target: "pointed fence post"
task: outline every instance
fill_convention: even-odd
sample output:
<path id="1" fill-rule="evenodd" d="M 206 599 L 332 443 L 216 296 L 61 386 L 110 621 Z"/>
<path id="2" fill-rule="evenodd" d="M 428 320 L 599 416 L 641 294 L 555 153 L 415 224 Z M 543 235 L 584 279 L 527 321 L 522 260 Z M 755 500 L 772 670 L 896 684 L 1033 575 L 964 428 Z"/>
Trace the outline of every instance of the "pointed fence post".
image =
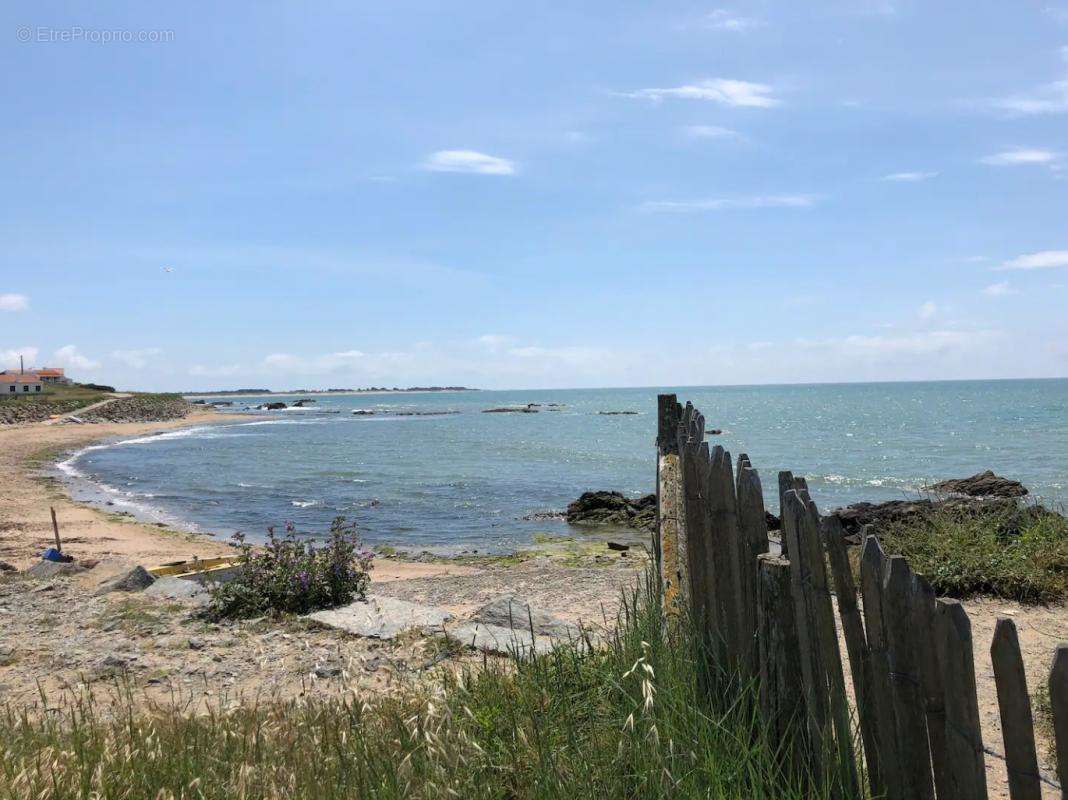
<path id="1" fill-rule="evenodd" d="M 1048 684 L 1054 731 L 1057 772 L 1061 787 L 1062 799 L 1068 800 L 1068 644 L 1059 644 L 1054 654 Z"/>
<path id="2" fill-rule="evenodd" d="M 933 588 L 923 576 L 916 574 L 912 613 L 912 623 L 918 655 L 921 681 L 923 689 L 928 738 L 936 796 L 940 798 L 949 796 L 946 779 L 945 732 L 945 699 L 936 636 L 936 598 Z"/>
<path id="3" fill-rule="evenodd" d="M 1041 800 L 1041 782 L 1034 735 L 1033 719 L 1024 666 L 1014 621 L 1006 617 L 998 617 L 990 650 L 997 692 L 1010 793 L 1012 800 Z"/>
<path id="4" fill-rule="evenodd" d="M 788 471 L 780 471 L 777 476 L 778 480 L 778 490 L 779 506 L 780 526 L 779 533 L 781 554 L 788 559 L 789 556 L 787 539 L 784 532 L 782 518 L 784 516 L 785 500 L 785 493 L 793 489 L 794 480 L 792 472 Z"/>
<path id="5" fill-rule="evenodd" d="M 679 602 L 685 602 L 688 595 L 688 577 L 684 570 L 685 534 L 682 530 L 681 497 L 681 481 L 678 440 L 678 428 L 681 416 L 681 409 L 674 394 L 662 394 L 658 396 L 657 471 L 656 491 L 657 505 L 657 526 L 654 544 L 664 609 L 669 614 L 677 613 Z M 683 597 L 679 597 L 681 589 Z"/>
<path id="6" fill-rule="evenodd" d="M 895 725 L 901 769 L 902 791 L 906 797 L 918 800 L 933 800 L 934 795 L 923 693 L 911 626 L 912 612 L 913 576 L 903 556 L 893 555 L 887 561 L 883 591 L 883 612 L 884 626 L 887 636 L 887 649 L 891 694 L 895 710 Z"/>
<path id="7" fill-rule="evenodd" d="M 757 675 L 759 667 L 759 649 L 756 638 L 758 629 L 757 604 L 759 580 L 758 558 L 769 550 L 768 534 L 761 483 L 757 471 L 753 469 L 746 454 L 739 455 L 736 477 L 737 515 L 741 547 L 742 611 L 742 635 L 746 645 L 742 657 L 747 665 L 749 675 Z"/>
<path id="8" fill-rule="evenodd" d="M 740 560 L 740 537 L 738 528 L 735 489 L 730 456 L 720 445 L 712 448 L 708 487 L 708 508 L 710 532 L 709 552 L 714 562 L 714 573 L 717 581 L 716 590 L 728 663 L 733 666 L 737 664 L 743 648 L 741 644 L 741 620 L 740 605 L 746 600 L 742 595 L 739 572 Z"/>
<path id="9" fill-rule="evenodd" d="M 894 716 L 894 705 L 891 691 L 885 627 L 883 620 L 883 578 L 885 571 L 885 556 L 876 536 L 867 536 L 862 553 L 860 569 L 863 609 L 872 674 L 871 690 L 868 695 L 875 705 L 877 726 L 880 770 L 887 800 L 903 800 Z"/>
<path id="10" fill-rule="evenodd" d="M 970 622 L 960 601 L 950 599 L 938 599 L 937 607 L 939 657 L 943 668 L 943 683 L 945 692 L 947 781 L 949 797 L 955 800 L 987 800 L 985 764 L 979 717 L 974 667 L 973 648 Z"/>
<path id="11" fill-rule="evenodd" d="M 850 566 L 841 522 L 836 516 L 829 516 L 822 519 L 822 528 L 833 576 L 835 593 L 838 601 L 838 610 L 842 623 L 851 670 L 851 674 L 866 762 L 868 782 L 872 795 L 878 795 L 883 789 L 879 760 L 878 725 L 876 704 L 871 696 L 872 672 L 867 642 L 857 601 L 857 591 Z"/>

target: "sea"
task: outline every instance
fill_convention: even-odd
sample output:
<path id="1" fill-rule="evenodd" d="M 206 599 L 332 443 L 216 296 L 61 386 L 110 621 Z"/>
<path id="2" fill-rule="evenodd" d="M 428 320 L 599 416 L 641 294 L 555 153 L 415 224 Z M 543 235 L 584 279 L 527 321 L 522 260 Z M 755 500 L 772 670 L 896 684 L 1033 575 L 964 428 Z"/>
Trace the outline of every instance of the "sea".
<path id="1" fill-rule="evenodd" d="M 292 403 L 302 396 L 228 396 L 237 415 L 219 423 L 101 442 L 69 455 L 58 466 L 75 497 L 145 519 L 223 537 L 239 531 L 254 542 L 292 522 L 301 536 L 322 537 L 337 516 L 356 523 L 365 542 L 409 551 L 501 553 L 523 548 L 541 535 L 590 535 L 552 516 L 585 491 L 608 489 L 635 496 L 654 491 L 657 393 L 669 391 L 703 411 L 707 428 L 722 431 L 708 438 L 733 454 L 746 452 L 762 477 L 768 509 L 777 512 L 776 475 L 783 468 L 806 477 L 816 504 L 823 510 L 851 503 L 915 497 L 937 480 L 989 470 L 1024 482 L 1035 500 L 1061 510 L 1068 501 L 1068 379 L 1036 380 L 357 394 L 313 394 L 307 407 L 266 412 L 253 408 L 270 400 Z M 487 409 L 529 406 L 537 413 L 484 413 Z"/>

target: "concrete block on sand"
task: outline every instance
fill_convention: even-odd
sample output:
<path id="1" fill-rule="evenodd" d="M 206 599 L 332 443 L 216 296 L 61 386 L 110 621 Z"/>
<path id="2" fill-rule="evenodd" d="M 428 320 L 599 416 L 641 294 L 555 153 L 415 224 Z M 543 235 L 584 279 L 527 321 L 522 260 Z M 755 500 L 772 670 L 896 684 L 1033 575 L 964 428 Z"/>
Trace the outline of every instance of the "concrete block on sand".
<path id="1" fill-rule="evenodd" d="M 371 597 L 364 601 L 357 601 L 338 608 L 315 612 L 305 616 L 323 625 L 360 636 L 389 640 L 408 630 L 417 629 L 424 633 L 440 633 L 447 622 L 452 620 L 452 615 L 443 609 L 414 603 L 389 597 Z"/>
<path id="2" fill-rule="evenodd" d="M 203 585 L 198 582 L 175 577 L 161 577 L 144 589 L 143 596 L 152 597 L 164 600 L 175 600 L 190 601 L 199 605 L 206 604 L 210 598 L 208 591 Z"/>
<path id="3" fill-rule="evenodd" d="M 512 595 L 507 595 L 498 598 L 476 611 L 470 621 L 447 631 L 447 635 L 461 644 L 486 652 L 502 654 L 516 653 L 522 655 L 549 652 L 555 645 L 581 641 L 580 630 L 577 626 L 558 619 L 542 609 L 530 605 L 528 601 Z"/>

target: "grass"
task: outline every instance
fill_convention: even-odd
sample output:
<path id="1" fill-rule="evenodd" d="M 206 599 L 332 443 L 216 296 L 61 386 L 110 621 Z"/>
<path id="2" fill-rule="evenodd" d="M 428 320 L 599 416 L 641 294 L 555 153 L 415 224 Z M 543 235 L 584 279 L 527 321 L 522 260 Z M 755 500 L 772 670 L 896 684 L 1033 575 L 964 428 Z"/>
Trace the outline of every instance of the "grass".
<path id="1" fill-rule="evenodd" d="M 106 399 L 108 395 L 96 390 L 74 384 L 70 385 L 53 384 L 45 386 L 41 393 L 34 393 L 23 396 L 13 395 L 0 395 L 0 402 L 11 403 L 33 402 L 54 405 L 70 406 L 76 408 Z"/>
<path id="2" fill-rule="evenodd" d="M 480 669 L 460 673 L 444 668 L 435 684 L 414 687 L 393 697 L 302 698 L 283 702 L 251 702 L 194 716 L 167 705 L 134 712 L 134 697 L 126 695 L 121 713 L 111 713 L 87 695 L 61 711 L 34 716 L 11 709 L 0 712 L 0 736 L 5 753 L 0 762 L 0 798 L 280 798 L 454 798 L 526 800 L 536 798 L 654 798 L 793 799 L 831 797 L 831 789 L 785 774 L 754 703 L 754 688 L 707 667 L 685 625 L 666 629 L 647 588 L 629 595 L 621 621 L 604 646 L 592 651 L 569 646 L 531 660 L 489 661 Z"/>
<path id="3" fill-rule="evenodd" d="M 888 526 L 880 535 L 885 552 L 904 555 L 914 570 L 925 575 L 938 593 L 959 598 L 986 595 L 1028 603 L 1054 603 L 1068 600 L 1068 518 L 1036 508 L 982 514 L 942 511 L 920 520 Z"/>

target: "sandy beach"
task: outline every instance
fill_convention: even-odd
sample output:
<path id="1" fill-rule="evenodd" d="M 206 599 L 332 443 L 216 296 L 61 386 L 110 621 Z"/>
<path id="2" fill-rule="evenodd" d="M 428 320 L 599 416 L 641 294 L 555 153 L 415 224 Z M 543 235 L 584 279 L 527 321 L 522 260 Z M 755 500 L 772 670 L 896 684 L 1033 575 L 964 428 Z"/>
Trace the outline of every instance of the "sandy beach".
<path id="1" fill-rule="evenodd" d="M 180 603 L 162 603 L 127 594 L 96 595 L 97 587 L 132 566 L 232 554 L 230 546 L 212 536 L 153 525 L 69 499 L 63 484 L 49 475 L 50 464 L 62 454 L 108 437 L 130 436 L 230 420 L 233 416 L 198 407 L 185 419 L 171 422 L 12 426 L 0 430 L 0 467 L 6 501 L 0 507 L 0 560 L 25 570 L 53 540 L 49 508 L 56 509 L 66 553 L 98 564 L 78 576 L 42 582 L 11 573 L 0 580 L 0 690 L 14 703 L 36 705 L 42 689 L 52 702 L 87 685 L 104 685 L 122 673 L 147 698 L 161 700 L 175 690 L 200 702 L 237 703 L 238 698 L 268 691 L 279 698 L 314 692 L 362 691 L 383 692 L 410 683 L 441 662 L 440 645 L 422 636 L 387 642 L 344 635 L 298 621 L 277 624 L 262 620 L 215 624 L 194 620 Z M 566 619 L 596 624 L 616 609 L 620 587 L 633 581 L 640 565 L 635 558 L 560 559 L 549 550 L 516 559 L 465 559 L 422 562 L 378 558 L 372 576 L 372 593 L 440 606 L 460 616 L 501 595 L 517 594 Z M 973 628 L 980 707 L 985 737 L 993 752 L 987 756 L 991 797 L 1007 796 L 996 697 L 988 648 L 996 617 L 1007 614 L 1016 621 L 1031 688 L 1044 682 L 1048 656 L 1065 631 L 1065 608 L 1030 606 L 994 599 L 977 599 L 966 602 Z M 452 655 L 453 665 L 474 659 L 472 655 Z"/>

